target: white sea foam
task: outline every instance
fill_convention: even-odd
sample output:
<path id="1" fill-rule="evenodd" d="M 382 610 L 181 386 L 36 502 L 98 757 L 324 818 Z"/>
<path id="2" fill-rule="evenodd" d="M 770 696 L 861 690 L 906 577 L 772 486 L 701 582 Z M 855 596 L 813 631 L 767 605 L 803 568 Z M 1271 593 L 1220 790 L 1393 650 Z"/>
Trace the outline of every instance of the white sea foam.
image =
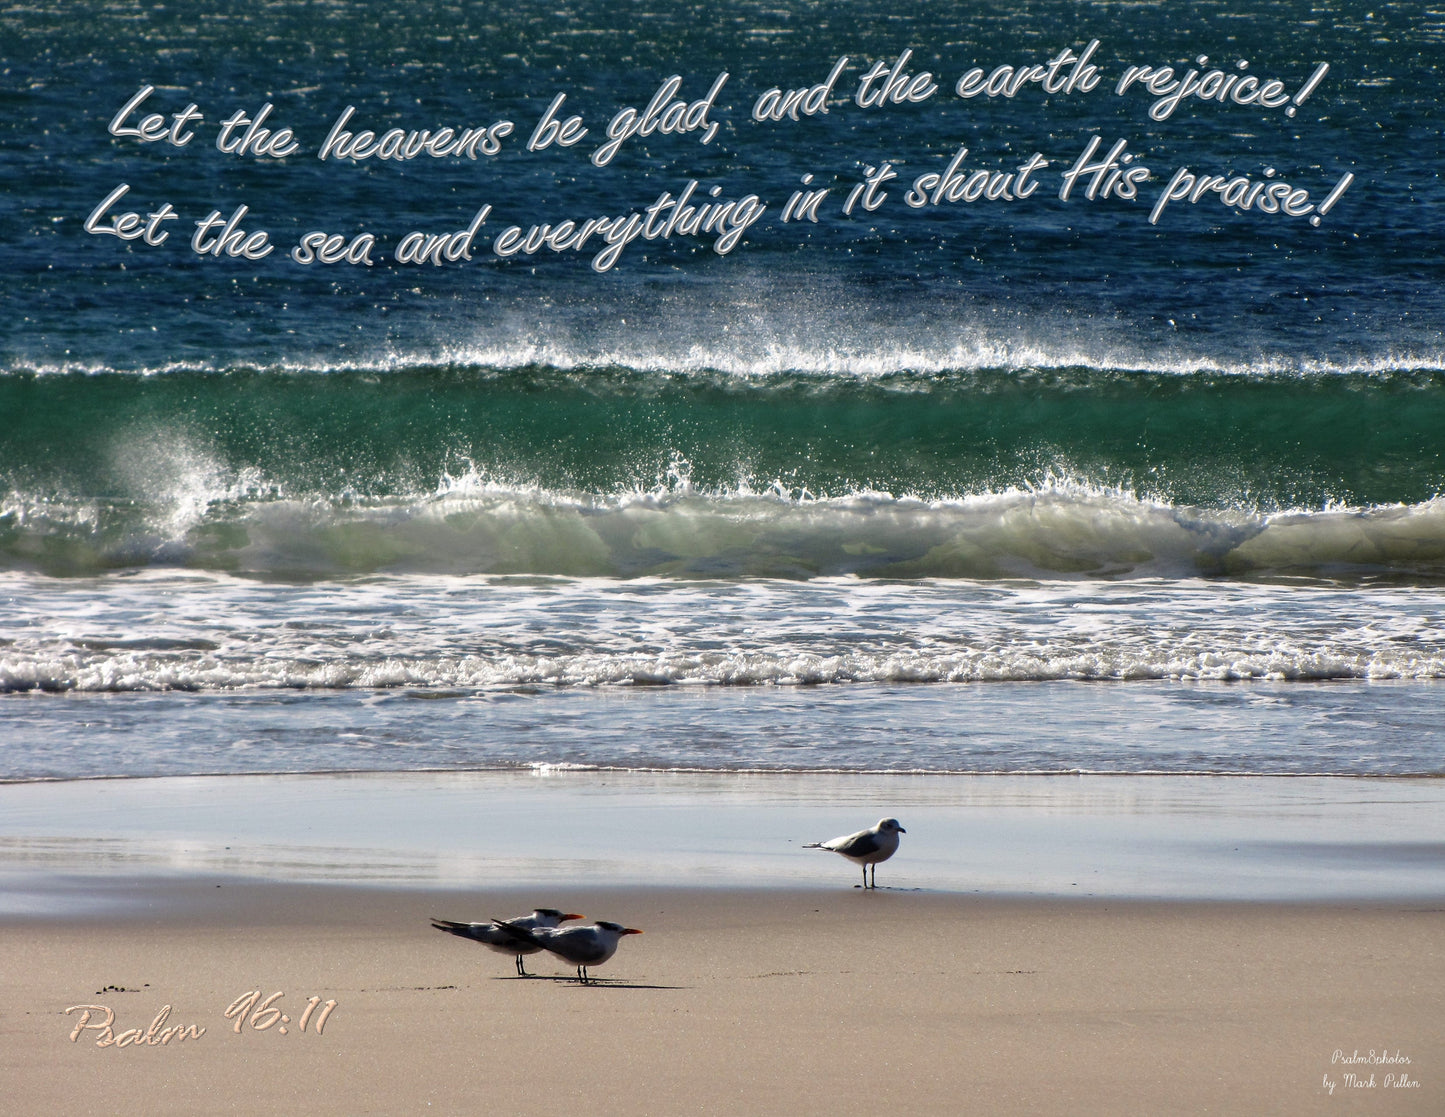
<path id="1" fill-rule="evenodd" d="M 271 653 L 256 659 L 180 653 L 63 653 L 9 649 L 0 656 L 0 692 L 32 690 L 98 692 L 432 688 L 478 690 L 497 688 L 692 685 L 721 686 L 807 686 L 848 683 L 979 683 L 1021 681 L 1220 681 L 1425 680 L 1445 678 L 1445 650 L 1375 649 L 1340 643 L 1304 646 L 1286 638 L 1261 649 L 1240 644 L 1198 648 L 1160 643 L 1154 647 L 1101 644 L 955 650 L 855 651 L 827 656 L 795 648 L 745 652 L 694 651 L 640 655 L 595 652 L 546 656 L 513 654 L 447 657 L 335 657 L 328 662 Z"/>
<path id="2" fill-rule="evenodd" d="M 1413 680 L 1445 678 L 1444 591 L 1413 587 L 1360 594 L 1341 587 L 1149 579 L 1129 582 L 874 582 L 844 577 L 798 582 L 411 577 L 283 588 L 222 576 L 155 574 L 68 582 L 59 593 L 27 574 L 3 575 L 12 616 L 0 631 L 0 690 L 106 691 L 413 688 L 464 692 L 523 687 L 774 686 L 1070 680 Z"/>
<path id="3" fill-rule="evenodd" d="M 907 328 L 839 312 L 803 317 L 761 304 L 727 307 L 682 330 L 675 322 L 648 329 L 631 328 L 623 318 L 614 328 L 584 337 L 553 325 L 541 330 L 534 321 L 485 325 L 466 338 L 452 332 L 443 340 L 340 356 L 332 351 L 282 356 L 252 367 L 210 361 L 169 361 L 134 368 L 93 360 L 25 362 L 0 370 L 0 374 L 161 376 L 187 373 L 270 372 L 283 374 L 396 373 L 437 368 L 501 375 L 535 367 L 561 373 L 621 370 L 642 374 L 762 380 L 783 376 L 860 379 L 991 371 L 1070 370 L 1148 374 L 1280 378 L 1431 373 L 1445 371 L 1445 349 L 1398 346 L 1371 353 L 1321 355 L 1262 350 L 1224 355 L 1209 349 L 1193 350 L 1173 334 L 1150 341 L 1138 329 L 1082 327 L 1076 322 L 985 316 L 976 321 L 907 322 Z"/>
<path id="4" fill-rule="evenodd" d="M 1246 378 L 1283 378 L 1433 373 L 1445 371 L 1445 353 L 1403 350 L 1368 356 L 1321 358 L 1270 353 L 1230 359 L 1165 349 L 1153 354 L 1122 346 L 1094 347 L 1004 341 L 934 346 L 903 345 L 853 350 L 825 344 L 783 343 L 752 347 L 691 345 L 679 351 L 643 344 L 581 345 L 520 339 L 513 343 L 450 344 L 343 359 L 327 354 L 284 358 L 253 370 L 288 374 L 397 373 L 438 367 L 497 375 L 540 366 L 568 373 L 607 369 L 696 377 L 724 376 L 761 380 L 782 376 L 841 377 L 864 380 L 911 374 L 927 376 L 988 371 L 1075 370 L 1186 376 L 1202 374 Z M 194 373 L 220 374 L 248 370 L 209 361 L 176 361 L 135 368 L 94 361 L 47 361 L 0 369 L 0 375 L 130 375 L 146 377 Z"/>

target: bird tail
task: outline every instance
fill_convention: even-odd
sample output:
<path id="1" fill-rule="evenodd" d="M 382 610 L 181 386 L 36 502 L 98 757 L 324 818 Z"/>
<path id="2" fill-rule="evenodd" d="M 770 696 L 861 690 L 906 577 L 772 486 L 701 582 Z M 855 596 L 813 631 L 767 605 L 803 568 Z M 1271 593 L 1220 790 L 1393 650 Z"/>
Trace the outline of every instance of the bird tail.
<path id="1" fill-rule="evenodd" d="M 461 936 L 467 936 L 469 928 L 469 924 L 440 919 L 436 917 L 430 917 L 432 926 L 436 929 Z"/>
<path id="2" fill-rule="evenodd" d="M 817 848 L 821 849 L 826 848 L 823 843 L 808 843 L 800 848 Z"/>

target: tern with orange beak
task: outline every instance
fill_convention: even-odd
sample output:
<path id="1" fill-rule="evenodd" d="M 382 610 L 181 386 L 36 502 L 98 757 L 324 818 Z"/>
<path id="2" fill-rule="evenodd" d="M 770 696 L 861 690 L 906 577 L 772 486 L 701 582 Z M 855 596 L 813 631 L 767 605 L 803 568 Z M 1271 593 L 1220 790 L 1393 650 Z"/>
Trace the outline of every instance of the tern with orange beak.
<path id="1" fill-rule="evenodd" d="M 545 949 L 577 968 L 577 979 L 584 984 L 592 981 L 587 969 L 603 964 L 615 954 L 622 937 L 644 932 L 614 922 L 599 921 L 591 926 L 559 928 L 522 928 L 509 921 L 497 920 L 503 927 L 514 930 L 519 937 L 541 949 Z"/>

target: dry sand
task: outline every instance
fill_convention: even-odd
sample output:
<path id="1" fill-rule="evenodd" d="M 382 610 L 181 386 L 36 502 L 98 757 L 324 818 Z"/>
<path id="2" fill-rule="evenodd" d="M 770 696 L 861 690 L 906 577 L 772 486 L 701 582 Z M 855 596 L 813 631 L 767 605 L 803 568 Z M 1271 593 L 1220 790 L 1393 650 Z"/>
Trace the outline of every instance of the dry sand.
<path id="1" fill-rule="evenodd" d="M 0 1054 L 6 1113 L 515 1113 L 668 1114 L 1445 1113 L 1445 913 L 1437 903 L 1350 907 L 1004 899 L 899 890 L 556 889 L 548 894 L 388 890 L 192 879 L 128 884 L 147 903 L 141 913 L 0 923 L 5 969 Z M 550 957 L 529 959 L 532 978 L 516 978 L 511 959 L 431 929 L 427 919 L 504 916 L 549 903 L 643 928 L 584 988 Z M 97 1026 L 75 1031 L 85 1004 L 113 1012 L 112 1046 Z M 254 989 L 261 996 L 240 1021 L 226 1018 L 226 1008 Z M 298 1023 L 310 997 L 319 998 L 305 1033 Z M 270 1028 L 260 999 L 278 992 Z M 337 1003 L 317 1035 L 322 1008 Z"/>

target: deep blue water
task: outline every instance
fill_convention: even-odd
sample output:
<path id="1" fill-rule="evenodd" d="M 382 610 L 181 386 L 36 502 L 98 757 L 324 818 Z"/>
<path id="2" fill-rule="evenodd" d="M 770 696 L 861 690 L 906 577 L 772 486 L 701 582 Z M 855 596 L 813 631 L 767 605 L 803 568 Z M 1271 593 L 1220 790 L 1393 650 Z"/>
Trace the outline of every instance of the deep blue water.
<path id="1" fill-rule="evenodd" d="M 537 764 L 954 771 L 1215 771 L 1416 775 L 1445 771 L 1439 679 L 1445 663 L 1445 323 L 1439 84 L 1445 22 L 1409 4 L 1046 3 L 600 5 L 65 4 L 0 12 L 0 776 Z M 797 119 L 756 119 L 767 90 L 806 90 Z M 555 97 L 571 144 L 528 145 Z M 339 129 L 376 134 L 367 158 L 338 157 Z M 1169 102 L 1170 83 L 1193 72 L 1202 94 Z M 300 262 L 334 235 L 339 262 Z M 981 741 L 965 715 L 986 706 L 992 727 Z M 1105 165 L 1067 176 L 1090 146 Z M 739 692 L 761 716 L 728 720 Z"/>

